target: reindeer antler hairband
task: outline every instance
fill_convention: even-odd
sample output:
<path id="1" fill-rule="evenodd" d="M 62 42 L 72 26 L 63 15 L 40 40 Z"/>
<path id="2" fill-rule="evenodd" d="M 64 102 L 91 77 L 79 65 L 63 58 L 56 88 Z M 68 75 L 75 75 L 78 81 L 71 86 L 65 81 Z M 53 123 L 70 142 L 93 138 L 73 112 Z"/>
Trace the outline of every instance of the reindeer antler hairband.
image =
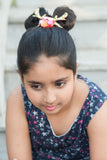
<path id="1" fill-rule="evenodd" d="M 54 18 L 46 16 L 46 14 L 45 14 L 42 16 L 40 15 L 39 8 L 35 10 L 33 16 L 34 17 L 38 17 L 36 18 L 40 19 L 38 27 L 39 26 L 46 28 L 49 28 L 54 26 L 55 25 L 61 28 L 63 27 L 55 21 L 63 20 L 61 21 L 63 21 L 64 19 L 65 21 L 68 15 L 68 13 L 66 12 L 60 17 L 57 16 L 57 14 Z"/>

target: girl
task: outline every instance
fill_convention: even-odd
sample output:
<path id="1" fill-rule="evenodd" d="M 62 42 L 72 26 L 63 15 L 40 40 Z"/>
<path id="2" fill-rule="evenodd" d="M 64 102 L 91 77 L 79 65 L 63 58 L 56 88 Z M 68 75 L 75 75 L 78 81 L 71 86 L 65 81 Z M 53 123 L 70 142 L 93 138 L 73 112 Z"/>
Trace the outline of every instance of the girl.
<path id="1" fill-rule="evenodd" d="M 21 86 L 17 87 L 10 95 L 7 102 L 6 130 L 7 146 L 9 160 L 13 160 L 15 158 L 19 160 L 72 160 L 107 160 L 107 97 L 103 91 L 95 84 L 82 76 L 77 74 L 78 70 L 78 66 L 76 62 L 76 52 L 75 45 L 72 38 L 68 32 L 75 24 L 76 17 L 73 11 L 67 7 L 59 7 L 55 9 L 52 17 L 42 8 L 37 9 L 25 22 L 25 27 L 27 30 L 22 37 L 19 44 L 18 49 L 17 61 L 19 74 L 22 82 Z"/>

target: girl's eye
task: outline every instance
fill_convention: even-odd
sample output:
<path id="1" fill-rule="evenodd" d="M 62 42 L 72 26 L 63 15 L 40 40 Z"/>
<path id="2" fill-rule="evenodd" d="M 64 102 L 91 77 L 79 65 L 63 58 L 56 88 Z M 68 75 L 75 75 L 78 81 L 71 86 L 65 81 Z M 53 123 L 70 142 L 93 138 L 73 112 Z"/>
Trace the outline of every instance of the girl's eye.
<path id="1" fill-rule="evenodd" d="M 38 90 L 41 89 L 41 85 L 32 85 L 31 87 Z"/>
<path id="2" fill-rule="evenodd" d="M 65 83 L 66 82 L 57 82 L 56 85 L 58 87 L 63 87 Z"/>

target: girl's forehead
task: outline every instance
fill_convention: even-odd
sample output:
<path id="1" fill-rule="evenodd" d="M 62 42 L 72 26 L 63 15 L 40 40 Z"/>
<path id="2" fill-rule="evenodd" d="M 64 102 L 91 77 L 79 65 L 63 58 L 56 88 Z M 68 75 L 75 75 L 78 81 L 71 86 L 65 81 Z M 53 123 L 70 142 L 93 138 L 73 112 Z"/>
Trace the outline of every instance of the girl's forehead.
<path id="1" fill-rule="evenodd" d="M 33 64 L 30 70 L 35 69 L 36 70 L 40 70 L 38 69 L 42 70 L 49 69 L 54 69 L 55 70 L 57 68 L 61 69 L 62 67 L 65 71 L 66 69 L 66 68 L 61 66 L 60 63 L 61 59 L 58 58 L 60 57 L 47 57 L 43 55 L 44 56 L 40 56 L 38 59 L 38 61 Z"/>
<path id="2" fill-rule="evenodd" d="M 48 65 L 48 66 L 51 65 L 49 66 L 55 65 L 60 68 L 63 68 L 65 70 L 69 70 L 64 66 L 66 66 L 65 63 L 67 64 L 68 62 L 69 64 L 67 56 L 62 56 L 64 55 L 60 56 L 62 55 L 56 56 L 52 56 L 48 57 L 43 54 L 43 55 L 40 56 L 35 64 L 35 66 L 40 65 L 38 66 L 43 65 L 41 66 L 49 64 Z"/>
<path id="3" fill-rule="evenodd" d="M 58 65 L 58 61 L 61 59 L 57 56 L 54 56 L 48 57 L 43 54 L 44 55 L 41 55 L 38 59 L 37 63 L 44 63 L 46 62 L 57 63 Z"/>
<path id="4" fill-rule="evenodd" d="M 43 79 L 59 79 L 63 77 L 69 76 L 69 75 L 73 74 L 73 71 L 64 67 L 60 65 L 59 60 L 61 60 L 57 57 L 51 57 L 41 56 L 36 63 L 34 63 L 32 67 L 29 70 L 27 75 L 25 76 L 30 77 L 34 78 L 33 77 L 36 79 L 40 79 L 38 78 Z"/>

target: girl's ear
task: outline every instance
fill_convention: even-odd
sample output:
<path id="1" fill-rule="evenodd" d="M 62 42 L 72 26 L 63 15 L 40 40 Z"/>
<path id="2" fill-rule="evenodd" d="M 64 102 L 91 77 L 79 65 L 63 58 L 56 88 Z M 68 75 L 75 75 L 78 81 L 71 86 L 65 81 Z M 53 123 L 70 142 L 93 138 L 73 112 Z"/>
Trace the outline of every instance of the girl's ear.
<path id="1" fill-rule="evenodd" d="M 24 81 L 23 76 L 18 69 L 17 71 L 20 77 L 22 84 Z"/>

